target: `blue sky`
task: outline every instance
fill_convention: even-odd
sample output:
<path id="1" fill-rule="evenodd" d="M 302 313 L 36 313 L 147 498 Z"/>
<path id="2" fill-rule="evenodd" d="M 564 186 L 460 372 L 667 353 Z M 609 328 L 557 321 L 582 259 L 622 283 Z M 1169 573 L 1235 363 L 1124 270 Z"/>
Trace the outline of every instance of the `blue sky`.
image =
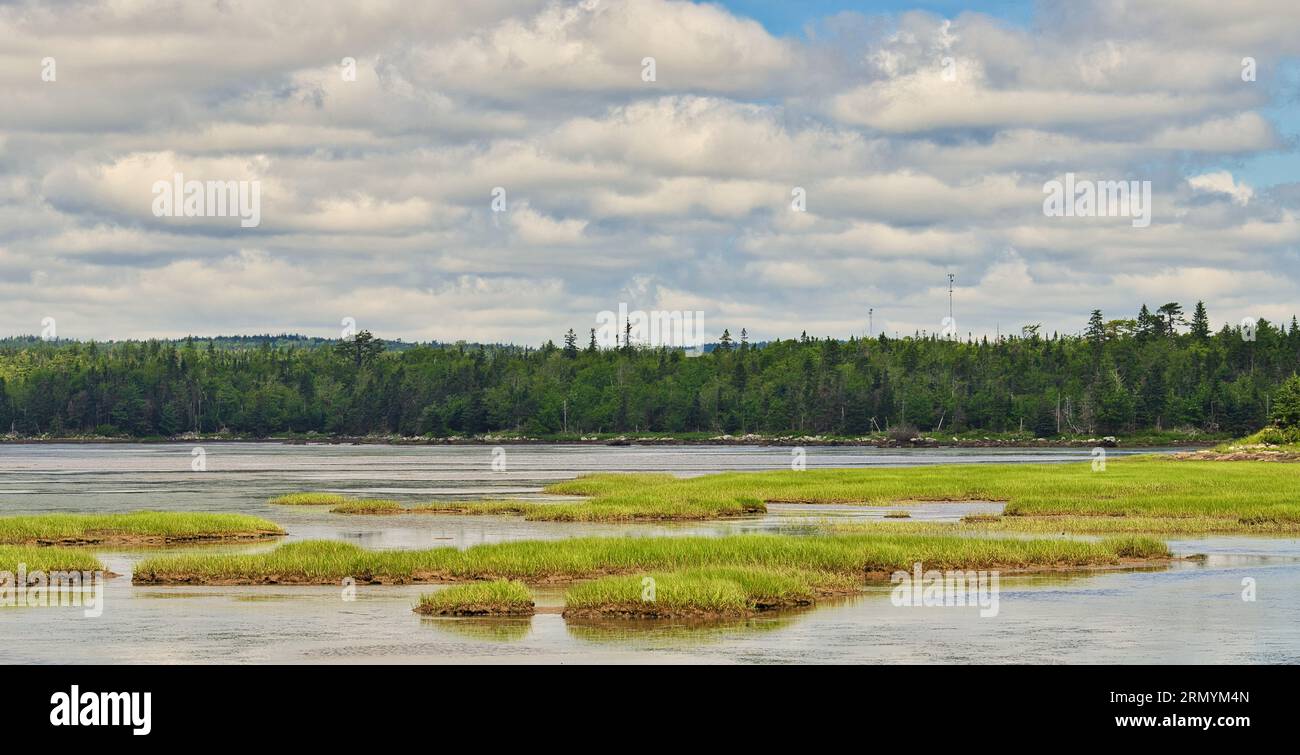
<path id="1" fill-rule="evenodd" d="M 850 2 L 843 0 L 809 0 L 802 2 L 787 0 L 721 0 L 720 4 L 741 15 L 757 20 L 772 33 L 781 36 L 799 34 L 808 22 L 844 11 L 850 11 L 870 15 L 895 13 L 914 10 L 923 10 L 947 17 L 952 17 L 966 11 L 973 11 L 1003 19 L 1011 23 L 1024 24 L 1031 18 L 1034 3 L 1023 0 L 991 0 L 983 2 L 958 2 L 951 0 L 923 0 L 919 2 L 909 2 L 905 0 L 888 0 L 881 2 Z"/>

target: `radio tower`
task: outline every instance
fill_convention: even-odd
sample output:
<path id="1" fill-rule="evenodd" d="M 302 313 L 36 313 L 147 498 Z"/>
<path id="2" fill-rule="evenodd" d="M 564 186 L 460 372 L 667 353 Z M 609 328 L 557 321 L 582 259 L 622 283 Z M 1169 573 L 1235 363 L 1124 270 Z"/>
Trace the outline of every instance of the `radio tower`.
<path id="1" fill-rule="evenodd" d="M 873 337 L 874 333 L 873 326 L 873 308 L 869 308 L 869 337 Z"/>
<path id="2" fill-rule="evenodd" d="M 956 338 L 955 321 L 953 317 L 953 291 L 954 275 L 950 272 L 948 275 L 949 283 L 949 287 L 948 291 L 949 295 L 949 302 L 950 306 L 949 321 L 954 328 L 953 333 L 954 340 Z"/>

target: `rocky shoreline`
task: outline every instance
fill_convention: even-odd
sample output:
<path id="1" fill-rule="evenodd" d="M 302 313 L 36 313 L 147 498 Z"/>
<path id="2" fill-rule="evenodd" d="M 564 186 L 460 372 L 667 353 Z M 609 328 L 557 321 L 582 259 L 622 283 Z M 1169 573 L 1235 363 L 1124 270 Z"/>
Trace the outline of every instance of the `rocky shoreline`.
<path id="1" fill-rule="evenodd" d="M 692 446 L 833 446 L 891 448 L 1069 448 L 1173 446 L 1195 448 L 1212 447 L 1221 441 L 1211 439 L 1129 439 L 1113 436 L 1086 438 L 968 438 L 920 436 L 905 440 L 876 437 L 850 438 L 802 435 L 764 436 L 752 434 L 735 436 L 727 434 L 703 438 L 643 437 L 638 436 L 586 437 L 563 439 L 540 438 L 512 435 L 454 436 L 443 438 L 388 436 L 301 436 L 253 438 L 212 435 L 187 434 L 169 438 L 133 438 L 94 436 L 48 437 L 2 437 L 0 444 L 124 444 L 279 443 L 287 445 L 490 445 Z"/>

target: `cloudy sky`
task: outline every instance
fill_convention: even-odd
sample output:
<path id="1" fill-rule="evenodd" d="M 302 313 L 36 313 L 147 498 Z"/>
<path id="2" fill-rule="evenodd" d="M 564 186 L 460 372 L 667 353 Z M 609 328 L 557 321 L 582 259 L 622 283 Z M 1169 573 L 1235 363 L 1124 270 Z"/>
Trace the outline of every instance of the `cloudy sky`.
<path id="1" fill-rule="evenodd" d="M 595 327 L 598 312 L 617 308 L 702 311 L 709 331 L 746 328 L 753 338 L 863 334 L 872 307 L 876 332 L 937 331 L 947 313 L 947 273 L 955 275 L 954 306 L 959 333 L 990 334 L 1040 322 L 1047 331 L 1077 332 L 1092 308 L 1130 318 L 1141 303 L 1206 301 L 1216 325 L 1248 316 L 1287 320 L 1300 309 L 1300 163 L 1295 146 L 1300 124 L 1300 2 L 1074 0 L 1068 3 L 738 0 L 711 4 L 657 0 L 534 0 L 301 2 L 0 2 L 0 335 L 38 332 L 53 317 L 60 337 L 88 339 L 295 332 L 336 338 L 346 317 L 386 338 L 539 342 Z M 1128 217 L 1047 217 L 1043 185 L 1068 173 L 1084 180 L 1151 181 L 1151 225 L 1137 229 Z M 257 181 L 261 224 L 245 229 L 235 217 L 157 217 L 154 184 L 180 173 L 188 180 Z M 792 207 L 795 186 L 804 190 L 806 212 Z M 504 190 L 504 212 L 492 210 L 497 187 Z"/>

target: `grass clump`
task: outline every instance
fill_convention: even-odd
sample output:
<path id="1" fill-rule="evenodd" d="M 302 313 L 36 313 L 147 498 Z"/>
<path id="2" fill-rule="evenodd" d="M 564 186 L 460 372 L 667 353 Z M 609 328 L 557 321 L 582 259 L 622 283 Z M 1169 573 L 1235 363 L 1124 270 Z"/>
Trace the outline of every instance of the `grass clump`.
<path id="1" fill-rule="evenodd" d="M 859 581 L 850 575 L 747 567 L 716 567 L 653 574 L 607 577 L 573 586 L 566 592 L 564 616 L 569 617 L 664 618 L 672 617 L 719 618 L 746 616 L 761 611 L 812 604 L 818 597 L 855 591 Z"/>
<path id="2" fill-rule="evenodd" d="M 99 559 L 84 550 L 64 548 L 17 545 L 0 545 L 0 570 L 16 576 L 21 564 L 29 574 L 34 571 L 105 571 L 105 567 Z"/>
<path id="3" fill-rule="evenodd" d="M 456 585 L 434 593 L 422 595 L 414 610 L 419 613 L 430 615 L 457 616 L 510 616 L 531 615 L 534 611 L 534 603 L 527 587 L 519 581 L 502 579 L 488 582 L 478 582 Z"/>
<path id="4" fill-rule="evenodd" d="M 329 510 L 333 513 L 358 514 L 398 514 L 403 513 L 407 510 L 397 501 L 385 499 L 359 499 L 357 500 L 348 500 L 335 506 Z"/>
<path id="5" fill-rule="evenodd" d="M 265 519 L 241 514 L 139 511 L 128 513 L 102 514 L 54 514 L 0 517 L 0 543 L 48 545 L 53 544 L 153 544 L 177 542 L 255 539 L 285 534 L 279 526 Z"/>
<path id="6" fill-rule="evenodd" d="M 215 584 L 335 583 L 345 577 L 373 583 L 450 582 L 496 579 L 517 579 L 529 582 L 564 581 L 619 574 L 715 567 L 752 567 L 861 575 L 909 568 L 917 560 L 935 569 L 996 568 L 1011 570 L 1113 565 L 1128 559 L 1151 560 L 1169 558 L 1168 548 L 1159 540 L 1135 537 L 1087 542 L 1074 540 L 973 538 L 961 536 L 871 533 L 819 536 L 749 534 L 718 537 L 594 537 L 547 541 L 520 541 L 479 545 L 463 550 L 444 548 L 421 550 L 366 551 L 352 544 L 332 541 L 307 541 L 285 544 L 267 553 L 168 555 L 144 559 L 134 569 L 137 584 L 195 583 Z"/>
<path id="7" fill-rule="evenodd" d="M 349 500 L 346 496 L 336 493 L 312 492 L 297 492 L 271 498 L 267 503 L 278 505 L 339 505 Z"/>

